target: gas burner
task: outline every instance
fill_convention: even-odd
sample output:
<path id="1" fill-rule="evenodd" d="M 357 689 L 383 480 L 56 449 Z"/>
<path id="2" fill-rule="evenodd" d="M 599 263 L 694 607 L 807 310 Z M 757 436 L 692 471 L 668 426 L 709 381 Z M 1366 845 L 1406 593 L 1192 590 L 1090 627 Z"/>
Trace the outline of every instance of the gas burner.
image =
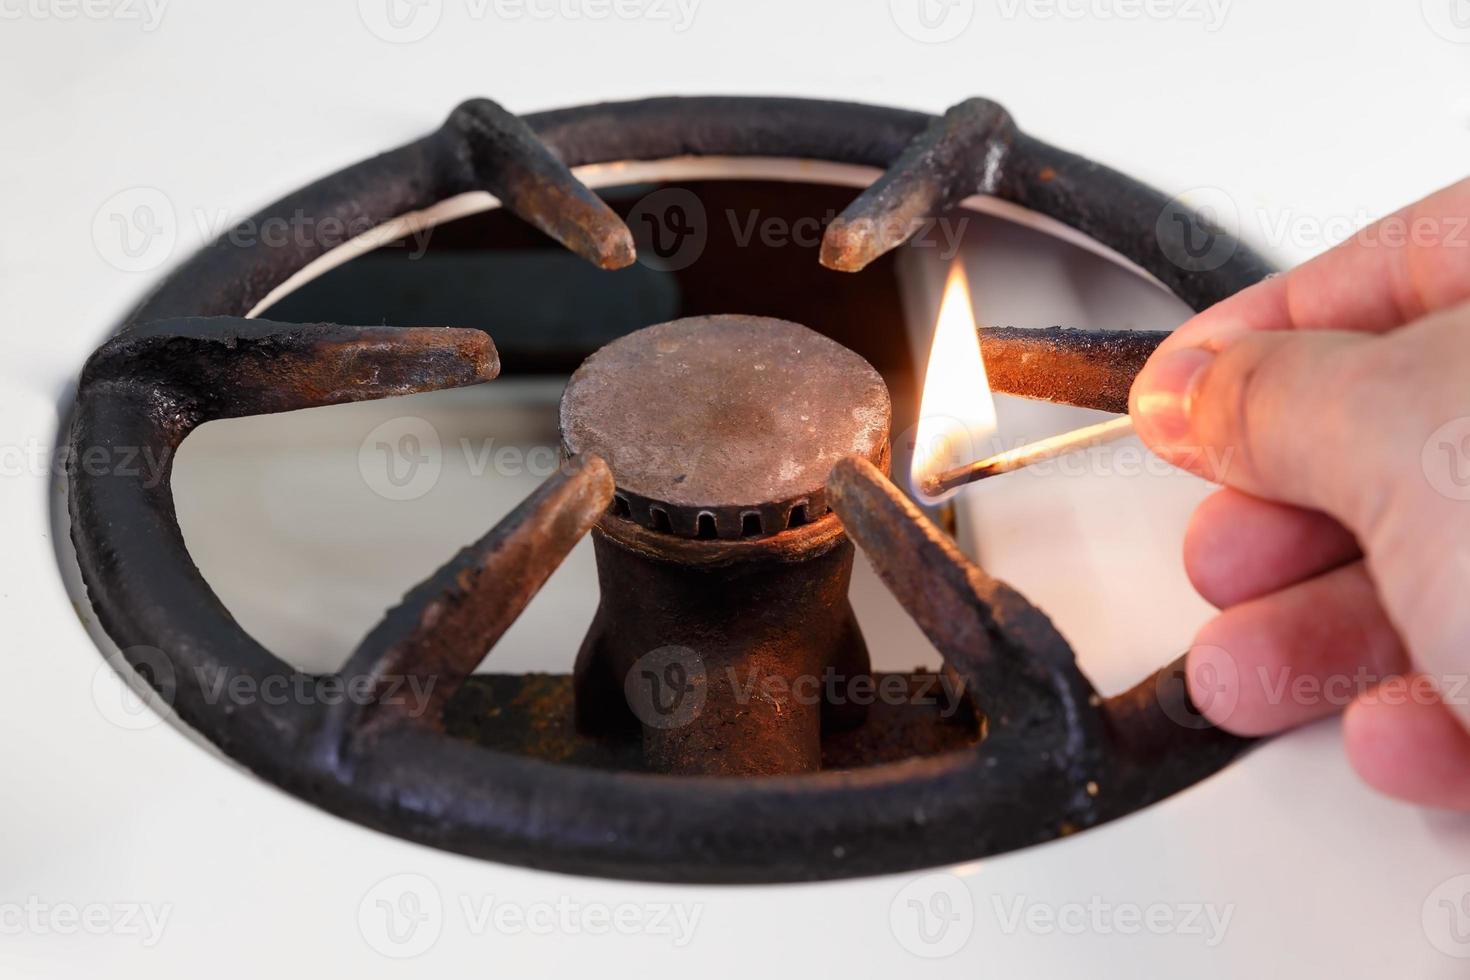
<path id="1" fill-rule="evenodd" d="M 1210 727 L 1190 705 L 1177 661 L 1118 697 L 1100 698 L 1046 616 L 975 566 L 886 477 L 891 404 L 882 379 L 859 354 L 796 323 L 731 313 L 664 322 L 610 342 L 578 368 L 561 402 L 564 465 L 503 522 L 409 593 L 332 676 L 302 674 L 268 651 L 239 627 L 188 557 L 168 484 L 91 469 L 88 448 L 130 446 L 165 461 L 202 422 L 487 382 L 499 373 L 501 352 L 481 330 L 284 323 L 249 318 L 330 250 L 321 240 L 271 247 L 227 234 L 172 274 L 85 365 L 70 433 L 69 506 L 78 564 L 100 624 L 183 720 L 260 776 L 335 813 L 410 839 L 499 861 L 616 877 L 692 881 L 775 881 L 873 874 L 979 858 L 1085 829 L 1151 804 L 1219 770 L 1249 744 Z M 1129 259 L 1198 310 L 1265 276 L 1270 268 L 1238 242 L 1189 262 L 1197 236 L 1222 234 L 1187 212 L 1137 182 L 1024 135 L 996 104 L 972 98 L 939 117 L 878 107 L 789 99 L 699 98 L 598 105 L 516 118 L 485 99 L 464 103 L 435 134 L 324 179 L 255 215 L 254 227 L 302 216 L 357 227 L 393 227 L 460 194 L 490 190 L 510 212 L 605 270 L 634 262 L 635 240 L 620 215 L 574 177 L 569 167 L 691 155 L 824 160 L 885 170 L 826 229 L 820 259 L 828 268 L 857 273 L 906 240 L 923 220 L 979 192 L 1056 219 Z M 994 390 L 1117 412 L 1157 336 L 1127 332 L 987 330 L 983 349 Z M 592 533 L 602 595 L 571 677 L 478 675 L 473 672 L 574 544 Z M 946 660 L 942 674 L 874 674 L 846 592 L 856 543 Z M 259 690 L 331 684 L 364 697 L 224 706 L 211 694 L 238 679 Z M 824 678 L 861 679 L 905 694 L 864 708 L 825 694 Z M 391 696 L 407 678 L 431 694 L 418 711 Z"/>
<path id="2" fill-rule="evenodd" d="M 561 425 L 568 453 L 608 459 L 617 482 L 612 511 L 593 530 L 602 600 L 577 664 L 576 702 L 580 729 L 598 735 L 639 723 L 647 765 L 662 772 L 746 775 L 815 772 L 822 766 L 822 713 L 833 728 L 848 702 L 817 697 L 818 681 L 871 675 L 869 656 L 847 597 L 854 549 L 826 504 L 826 479 L 835 464 L 849 456 L 887 467 L 890 404 L 883 378 L 856 354 L 802 326 L 766 317 L 723 316 L 686 319 L 642 329 L 603 348 L 574 374 L 562 400 Z"/>

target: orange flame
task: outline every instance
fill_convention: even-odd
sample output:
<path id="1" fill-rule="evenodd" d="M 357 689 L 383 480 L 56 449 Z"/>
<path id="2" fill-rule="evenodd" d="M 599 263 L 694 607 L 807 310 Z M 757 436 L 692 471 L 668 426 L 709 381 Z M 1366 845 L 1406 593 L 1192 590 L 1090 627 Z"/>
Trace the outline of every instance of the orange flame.
<path id="1" fill-rule="evenodd" d="M 997 429 L 996 409 L 985 369 L 968 284 L 962 263 L 956 262 L 951 268 L 943 294 L 931 348 L 922 395 L 910 480 L 915 492 L 928 503 L 936 503 L 952 495 L 953 491 L 936 498 L 922 493 L 922 482 L 948 469 L 976 460 Z"/>

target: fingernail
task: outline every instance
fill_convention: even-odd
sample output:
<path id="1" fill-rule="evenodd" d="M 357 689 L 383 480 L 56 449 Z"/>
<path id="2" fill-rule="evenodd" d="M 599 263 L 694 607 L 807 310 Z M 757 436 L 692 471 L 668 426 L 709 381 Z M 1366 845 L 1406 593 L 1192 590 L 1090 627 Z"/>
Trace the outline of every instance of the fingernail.
<path id="1" fill-rule="evenodd" d="M 1197 346 L 1170 352 L 1149 363 L 1136 379 L 1133 391 L 1133 410 L 1135 421 L 1146 441 L 1173 442 L 1187 437 L 1191 431 L 1190 413 L 1191 401 L 1200 377 L 1216 355 Z"/>

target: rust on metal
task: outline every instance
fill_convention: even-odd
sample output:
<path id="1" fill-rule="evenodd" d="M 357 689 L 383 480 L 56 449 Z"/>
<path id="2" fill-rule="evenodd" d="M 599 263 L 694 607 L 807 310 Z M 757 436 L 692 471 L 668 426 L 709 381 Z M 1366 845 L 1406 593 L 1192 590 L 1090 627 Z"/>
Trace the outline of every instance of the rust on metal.
<path id="1" fill-rule="evenodd" d="M 910 142 L 898 159 L 830 224 L 824 236 L 819 260 L 826 268 L 855 273 L 917 233 L 924 222 L 973 194 L 993 191 L 999 183 L 1005 156 L 1015 135 L 1015 125 L 1004 108 L 988 100 L 973 97 L 952 107 Z"/>
<path id="2" fill-rule="evenodd" d="M 527 124 L 490 99 L 474 99 L 461 104 L 451 115 L 446 130 L 459 135 L 463 143 L 462 162 L 472 170 L 475 178 L 510 210 L 580 256 L 607 270 L 630 266 L 636 259 L 634 238 L 624 222 L 592 191 L 584 185 L 536 136 Z"/>
<path id="3" fill-rule="evenodd" d="M 645 328 L 614 341 L 589 357 L 570 379 L 561 403 L 562 439 L 568 453 L 592 452 L 608 460 L 617 479 L 617 513 L 647 528 L 679 536 L 728 540 L 768 537 L 816 519 L 827 510 L 824 489 L 827 473 L 837 460 L 852 454 L 880 462 L 885 458 L 891 409 L 885 381 L 862 357 L 804 326 L 767 317 L 723 315 L 685 318 Z"/>
<path id="4" fill-rule="evenodd" d="M 606 463 L 594 456 L 572 458 L 479 541 L 463 550 L 414 589 L 367 634 L 342 672 L 355 683 L 365 679 L 374 691 L 373 708 L 355 727 L 367 728 L 384 719 L 401 719 L 410 711 L 414 719 L 433 726 L 439 725 L 443 707 L 518 616 L 573 547 L 606 511 L 612 500 L 613 480 Z M 389 692 L 401 695 L 409 679 L 425 697 L 408 700 L 383 696 Z"/>
<path id="5" fill-rule="evenodd" d="M 1020 689 L 1006 697 L 986 687 L 976 693 L 994 716 L 984 738 L 931 716 L 887 719 L 885 702 L 859 721 L 826 698 L 820 706 L 821 767 L 906 757 L 906 747 L 938 754 L 896 765 L 778 779 L 671 778 L 646 772 L 649 757 L 672 771 L 758 772 L 812 765 L 810 713 L 796 726 L 769 725 L 764 706 L 799 707 L 777 691 L 744 715 L 717 690 L 713 722 L 651 749 L 635 717 L 630 738 L 574 730 L 619 656 L 580 661 L 575 678 L 467 679 L 446 710 L 449 731 L 466 732 L 460 705 L 485 712 L 474 736 L 455 739 L 428 725 L 400 724 L 320 751 L 345 720 L 318 700 L 220 702 L 218 684 L 341 681 L 304 675 L 246 634 L 198 571 L 179 532 L 169 480 L 81 464 L 88 453 L 120 447 L 167 455 L 201 421 L 478 383 L 499 370 L 493 344 L 475 332 L 253 322 L 243 317 L 333 247 L 325 235 L 272 247 L 227 233 L 164 279 L 84 369 L 66 449 L 70 536 L 96 620 L 181 719 L 233 760 L 289 793 L 364 825 L 426 844 L 502 862 L 604 876 L 690 882 L 775 882 L 897 872 L 979 858 L 1031 845 L 1140 809 L 1217 771 L 1249 744 L 1212 727 L 1193 708 L 1176 662 L 1128 693 L 1095 705 L 1103 720 L 1072 712 L 1052 660 L 1013 676 Z M 892 170 L 855 210 L 910 221 L 954 194 L 979 190 L 1057 220 L 1128 257 L 1197 311 L 1261 279 L 1271 267 L 1226 235 L 1227 259 L 1217 270 L 1181 267 L 1177 249 L 1202 218 L 1160 226 L 1165 195 L 1003 124 L 993 142 L 942 134 L 951 122 L 908 111 L 817 100 L 719 97 L 604 104 L 540 113 L 520 124 L 489 102 L 469 102 L 434 133 L 314 182 L 262 210 L 238 230 L 284 221 L 352 218 L 377 228 L 470 191 L 489 190 L 534 224 L 603 267 L 632 261 L 631 237 L 565 167 L 682 155 L 792 157 Z M 864 677 L 868 660 L 844 596 L 853 548 L 835 515 L 750 540 L 682 538 L 605 514 L 593 538 L 621 557 L 598 562 L 606 597 L 630 599 L 630 613 L 604 607 L 598 628 L 618 630 L 649 611 L 648 640 L 661 625 L 716 667 L 768 667 L 783 682 L 815 660 Z M 856 481 L 844 518 L 873 542 L 935 557 L 938 588 L 962 594 L 949 555 L 896 528 L 882 480 Z M 958 659 L 986 684 L 1015 665 L 1029 616 L 1001 594 L 967 629 L 987 631 L 988 654 Z M 1107 408 L 1110 402 L 1058 367 L 1042 392 L 992 367 L 1003 389 Z M 852 268 L 889 241 L 839 228 L 833 235 L 838 262 Z M 612 745 L 617 771 L 575 764 Z M 527 328 L 508 322 L 502 338 L 525 350 Z M 878 724 L 915 725 L 912 737 L 884 738 Z M 743 760 L 736 744 L 748 729 L 758 743 Z M 888 567 L 929 571 L 903 552 Z M 695 752 L 738 759 L 698 767 Z M 523 738 L 496 725 L 497 717 L 526 728 Z M 723 643 L 753 625 L 751 644 Z M 966 140 L 975 159 L 957 166 Z M 771 590 L 753 587 L 770 571 Z M 699 603 L 680 611 L 679 594 Z"/>
<path id="6" fill-rule="evenodd" d="M 1121 815 L 1137 807 L 1139 799 L 1157 800 L 1195 783 L 1201 767 L 1221 768 L 1257 741 L 1223 731 L 1208 721 L 1190 695 L 1185 676 L 1185 656 L 1181 655 L 1130 689 L 1107 699 L 1102 706 L 1109 750 L 1113 757 L 1111 778 L 1099 791 L 1099 800 L 1107 816 Z"/>
<path id="7" fill-rule="evenodd" d="M 864 706 L 832 703 L 821 683 L 824 676 L 854 677 L 869 671 L 868 654 L 847 597 L 853 551 L 826 507 L 826 480 L 832 463 L 853 453 L 886 467 L 890 408 L 882 378 L 856 354 L 800 325 L 762 317 L 718 316 L 685 319 L 650 327 L 614 342 L 590 357 L 569 382 L 561 404 L 562 440 L 568 452 L 596 452 L 609 460 L 617 486 L 617 505 L 593 533 L 602 600 L 577 661 L 578 722 L 585 733 L 641 730 L 645 761 L 655 771 L 731 775 L 814 772 L 822 765 L 822 730 L 860 723 Z"/>
<path id="8" fill-rule="evenodd" d="M 1127 413 L 1128 390 L 1143 364 L 1168 334 L 1164 331 L 1092 330 L 1057 327 L 1038 329 L 1010 327 L 982 327 L 979 331 L 982 353 L 992 391 L 1116 413 Z"/>
<path id="9" fill-rule="evenodd" d="M 616 525 L 631 523 L 612 516 L 593 532 L 600 588 L 600 603 L 575 665 L 578 726 L 588 736 L 640 732 L 647 767 L 656 771 L 687 774 L 756 775 L 817 771 L 821 766 L 823 732 L 861 723 L 864 705 L 834 703 L 822 682 L 828 676 L 849 680 L 870 673 L 868 652 L 847 596 L 854 548 L 840 535 L 803 554 L 781 542 L 786 535 L 810 537 L 806 527 L 748 544 L 738 558 L 717 563 L 691 564 L 627 547 L 615 536 Z M 679 542 L 680 551 L 706 547 L 729 557 L 729 542 L 663 538 Z"/>
<path id="10" fill-rule="evenodd" d="M 638 732 L 625 737 L 592 736 L 579 731 L 575 723 L 573 680 L 569 675 L 475 673 L 444 709 L 444 731 L 480 746 L 543 760 L 616 771 L 650 771 Z M 940 674 L 920 669 L 910 673 L 875 672 L 853 679 L 837 692 L 847 698 L 869 703 L 865 718 L 855 726 L 822 732 L 821 769 L 851 770 L 968 749 L 979 739 L 978 723 L 969 701 Z"/>
<path id="11" fill-rule="evenodd" d="M 929 522 L 912 502 L 879 471 L 865 461 L 853 457 L 834 467 L 829 486 L 832 503 L 846 530 L 862 548 L 876 572 L 963 681 L 992 727 L 1017 725 L 1037 710 L 1056 711 L 1066 718 L 1070 744 L 1055 747 L 1079 764 L 1099 729 L 1095 691 L 1077 667 L 1072 650 L 1047 617 L 1011 587 L 989 576 L 960 552 L 952 540 Z"/>
<path id="12" fill-rule="evenodd" d="M 492 381 L 499 372 L 499 358 L 491 338 L 480 330 L 460 328 L 407 328 L 286 323 L 233 317 L 187 317 L 146 324 L 114 338 L 92 355 L 82 373 L 81 388 L 125 377 L 132 386 L 154 386 L 168 395 L 155 405 L 180 440 L 188 429 L 205 420 L 289 411 Z"/>

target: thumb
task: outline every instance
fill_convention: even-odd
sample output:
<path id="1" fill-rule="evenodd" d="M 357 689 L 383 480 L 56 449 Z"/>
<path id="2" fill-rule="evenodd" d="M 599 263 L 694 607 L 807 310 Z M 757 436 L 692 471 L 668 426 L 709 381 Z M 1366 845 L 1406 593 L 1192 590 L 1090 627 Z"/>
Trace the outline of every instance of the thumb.
<path id="1" fill-rule="evenodd" d="M 1470 571 L 1470 384 L 1470 306 L 1438 312 L 1386 334 L 1303 331 L 1257 332 L 1200 347 L 1161 348 L 1136 379 L 1131 395 L 1131 413 L 1140 436 L 1161 456 L 1198 474 L 1263 498 L 1326 512 L 1353 532 L 1362 546 L 1380 602 L 1416 664 L 1440 684 L 1441 698 L 1470 729 L 1470 607 L 1463 598 Z"/>
<path id="2" fill-rule="evenodd" d="M 1203 346 L 1162 349 L 1141 371 L 1131 391 L 1130 410 L 1140 437 L 1164 459 L 1206 478 L 1266 499 L 1327 512 L 1367 542 L 1390 503 L 1433 494 L 1420 457 L 1433 431 L 1455 417 L 1470 415 L 1470 403 L 1460 393 L 1467 357 L 1466 328 L 1447 314 L 1436 315 L 1389 334 L 1325 331 L 1262 331 Z"/>

